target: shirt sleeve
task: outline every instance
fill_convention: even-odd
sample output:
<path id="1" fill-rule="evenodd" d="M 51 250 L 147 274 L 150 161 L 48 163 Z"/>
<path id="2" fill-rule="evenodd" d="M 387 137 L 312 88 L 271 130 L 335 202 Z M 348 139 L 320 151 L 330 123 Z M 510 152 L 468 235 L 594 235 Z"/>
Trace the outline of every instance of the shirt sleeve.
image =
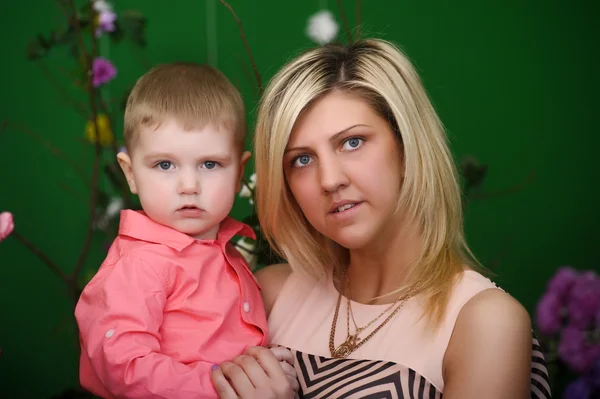
<path id="1" fill-rule="evenodd" d="M 217 394 L 210 379 L 212 363 L 200 362 L 185 364 L 161 353 L 160 331 L 167 294 L 166 283 L 150 264 L 140 259 L 132 259 L 131 255 L 119 260 L 113 265 L 101 269 L 84 290 L 76 307 L 75 314 L 79 326 L 82 356 L 88 358 L 92 369 L 106 390 L 117 398 L 216 398 Z M 81 375 L 81 384 L 85 387 L 94 383 L 85 380 L 90 376 Z"/>

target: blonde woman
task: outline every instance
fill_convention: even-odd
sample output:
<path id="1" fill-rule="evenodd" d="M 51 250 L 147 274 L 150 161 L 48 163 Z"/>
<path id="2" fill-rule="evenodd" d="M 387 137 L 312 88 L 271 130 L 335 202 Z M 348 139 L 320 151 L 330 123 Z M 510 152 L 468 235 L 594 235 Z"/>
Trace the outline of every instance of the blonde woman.
<path id="1" fill-rule="evenodd" d="M 456 170 L 442 125 L 408 57 L 392 44 L 381 40 L 364 40 L 348 46 L 330 45 L 310 50 L 287 64 L 271 81 L 260 104 L 255 143 L 258 213 L 266 238 L 288 263 L 267 267 L 258 273 L 268 316 L 271 342 L 291 349 L 300 383 L 300 397 L 313 398 L 442 398 L 448 399 L 549 398 L 550 392 L 544 360 L 532 332 L 530 317 L 522 305 L 486 278 L 465 242 L 460 189 Z M 249 355 L 221 365 L 212 378 L 221 397 L 254 397 L 272 382 L 261 365 L 269 362 L 266 350 L 259 361 Z"/>

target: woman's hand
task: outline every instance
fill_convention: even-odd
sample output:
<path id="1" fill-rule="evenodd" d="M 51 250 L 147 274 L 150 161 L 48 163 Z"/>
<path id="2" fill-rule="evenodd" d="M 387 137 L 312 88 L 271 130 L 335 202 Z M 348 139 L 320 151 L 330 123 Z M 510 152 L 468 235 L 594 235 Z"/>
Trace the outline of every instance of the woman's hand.
<path id="1" fill-rule="evenodd" d="M 243 354 L 228 362 L 224 362 L 214 369 L 211 377 L 216 390 L 221 399 L 290 399 L 295 397 L 299 387 L 293 363 L 293 358 L 290 351 L 281 347 L 274 347 L 270 349 L 262 347 L 252 347 Z"/>

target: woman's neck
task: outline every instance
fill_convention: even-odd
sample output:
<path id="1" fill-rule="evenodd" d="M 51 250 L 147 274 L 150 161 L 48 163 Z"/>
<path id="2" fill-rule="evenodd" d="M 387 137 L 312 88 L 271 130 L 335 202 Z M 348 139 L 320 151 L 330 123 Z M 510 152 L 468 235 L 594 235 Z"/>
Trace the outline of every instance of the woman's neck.
<path id="1" fill-rule="evenodd" d="M 396 224 L 390 234 L 382 234 L 373 242 L 364 248 L 351 250 L 349 266 L 347 272 L 351 290 L 351 299 L 362 303 L 379 304 L 392 302 L 397 298 L 397 294 L 387 295 L 404 287 L 411 268 L 419 256 L 421 250 L 422 242 L 420 231 L 405 223 L 401 223 L 401 228 Z"/>

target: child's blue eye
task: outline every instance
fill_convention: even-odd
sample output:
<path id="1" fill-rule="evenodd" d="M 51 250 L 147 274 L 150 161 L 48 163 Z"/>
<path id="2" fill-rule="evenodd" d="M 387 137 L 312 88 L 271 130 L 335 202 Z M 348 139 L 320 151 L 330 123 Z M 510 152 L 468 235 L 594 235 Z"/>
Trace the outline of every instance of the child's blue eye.
<path id="1" fill-rule="evenodd" d="M 157 164 L 157 165 L 160 169 L 165 170 L 169 170 L 172 165 L 173 164 L 169 161 L 162 161 Z"/>
<path id="2" fill-rule="evenodd" d="M 214 161 L 207 161 L 202 165 L 207 169 L 213 169 L 217 167 L 218 165 L 218 163 Z"/>

